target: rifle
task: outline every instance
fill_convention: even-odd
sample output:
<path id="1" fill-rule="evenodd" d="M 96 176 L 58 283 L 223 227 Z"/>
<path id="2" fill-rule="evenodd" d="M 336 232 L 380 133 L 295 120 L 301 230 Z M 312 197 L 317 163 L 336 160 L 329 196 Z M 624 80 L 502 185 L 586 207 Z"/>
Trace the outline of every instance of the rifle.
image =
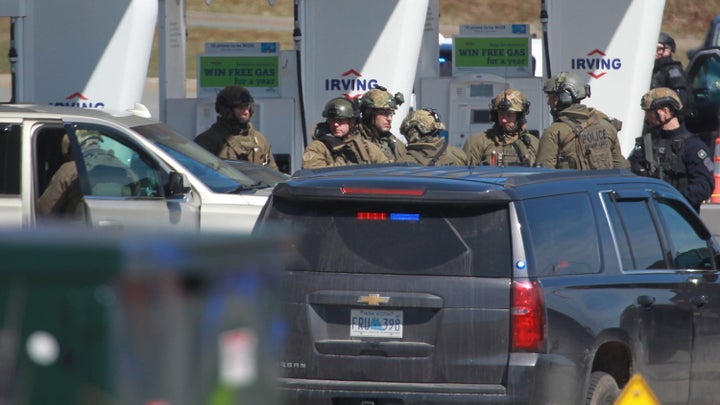
<path id="1" fill-rule="evenodd" d="M 649 130 L 642 135 L 642 143 L 644 158 L 646 162 L 646 169 L 651 177 L 655 172 L 657 168 L 653 148 L 652 135 Z"/>

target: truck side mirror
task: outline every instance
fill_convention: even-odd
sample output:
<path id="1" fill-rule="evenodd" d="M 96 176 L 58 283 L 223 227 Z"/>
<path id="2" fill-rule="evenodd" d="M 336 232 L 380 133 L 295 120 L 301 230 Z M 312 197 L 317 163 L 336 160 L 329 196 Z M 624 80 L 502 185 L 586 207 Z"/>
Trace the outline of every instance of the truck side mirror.
<path id="1" fill-rule="evenodd" d="M 169 172 L 168 190 L 167 194 L 168 198 L 179 198 L 183 197 L 185 193 L 190 190 L 184 186 L 183 176 L 181 173 L 174 171 Z"/>

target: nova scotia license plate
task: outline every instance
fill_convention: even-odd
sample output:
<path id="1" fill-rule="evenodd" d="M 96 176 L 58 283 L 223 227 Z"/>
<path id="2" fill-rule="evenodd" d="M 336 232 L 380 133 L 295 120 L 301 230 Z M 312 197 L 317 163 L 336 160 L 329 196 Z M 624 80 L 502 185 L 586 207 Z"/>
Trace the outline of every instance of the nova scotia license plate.
<path id="1" fill-rule="evenodd" d="M 403 311 L 392 310 L 358 309 L 351 309 L 350 320 L 350 337 L 372 337 L 395 338 L 402 338 L 403 334 Z"/>

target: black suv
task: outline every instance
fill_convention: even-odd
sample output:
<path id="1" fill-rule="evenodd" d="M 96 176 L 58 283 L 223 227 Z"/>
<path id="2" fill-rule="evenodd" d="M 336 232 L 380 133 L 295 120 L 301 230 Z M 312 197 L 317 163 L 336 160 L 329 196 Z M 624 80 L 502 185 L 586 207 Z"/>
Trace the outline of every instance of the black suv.
<path id="1" fill-rule="evenodd" d="M 583 404 L 611 403 L 633 374 L 642 375 L 663 404 L 715 403 L 720 396 L 720 285 L 717 279 L 718 246 L 683 196 L 666 183 L 619 170 L 583 172 L 568 170 L 481 167 L 477 168 L 388 166 L 381 165 L 300 172 L 275 188 L 255 227 L 257 233 L 279 226 L 293 235 L 285 280 L 289 335 L 280 366 L 284 374 L 280 384 L 292 404 L 366 405 L 413 404 Z"/>

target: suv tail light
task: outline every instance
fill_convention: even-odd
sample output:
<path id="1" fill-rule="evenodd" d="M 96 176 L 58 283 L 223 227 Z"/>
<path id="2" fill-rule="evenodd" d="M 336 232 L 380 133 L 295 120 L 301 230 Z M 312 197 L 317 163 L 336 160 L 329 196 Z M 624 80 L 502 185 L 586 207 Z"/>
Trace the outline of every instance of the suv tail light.
<path id="1" fill-rule="evenodd" d="M 540 349 L 544 336 L 544 312 L 542 296 L 542 291 L 537 281 L 514 281 L 512 285 L 511 312 L 511 349 L 514 351 L 536 351 Z"/>

